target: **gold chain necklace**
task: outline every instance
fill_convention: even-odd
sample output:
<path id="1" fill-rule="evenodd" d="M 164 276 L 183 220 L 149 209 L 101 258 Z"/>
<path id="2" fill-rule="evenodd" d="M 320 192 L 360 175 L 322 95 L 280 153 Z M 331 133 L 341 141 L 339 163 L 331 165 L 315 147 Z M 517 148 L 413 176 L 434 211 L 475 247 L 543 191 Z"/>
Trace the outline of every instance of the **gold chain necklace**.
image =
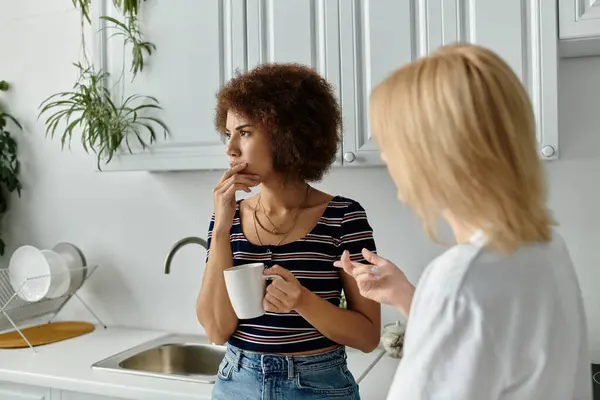
<path id="1" fill-rule="evenodd" d="M 302 209 L 306 201 L 310 187 L 308 184 L 303 201 L 294 215 L 293 219 L 294 223 L 290 229 L 287 232 L 281 231 L 279 227 L 275 224 L 273 222 L 268 215 L 264 206 L 262 203 L 262 199 L 261 194 L 259 194 L 258 203 L 258 207 L 254 208 L 254 212 L 256 216 L 256 220 L 262 229 L 276 236 L 280 236 L 288 234 L 293 230 L 297 217 Z M 264 226 L 258 217 L 257 212 L 260 209 L 262 209 L 265 216 L 273 228 L 274 229 L 269 229 Z"/>
<path id="2" fill-rule="evenodd" d="M 310 189 L 310 185 L 307 185 L 307 189 L 303 201 L 300 205 L 298 210 L 294 216 L 292 226 L 289 231 L 280 234 L 278 229 L 276 233 L 264 227 L 261 223 L 257 216 L 258 207 L 255 207 L 253 214 L 255 232 L 260 245 L 264 246 L 259 233 L 258 226 L 265 231 L 277 236 L 284 235 L 275 246 L 279 246 L 284 241 L 294 229 L 297 223 L 298 217 L 303 208 L 306 203 Z M 264 214 L 271 223 L 276 230 L 277 228 L 268 217 L 263 209 Z M 262 208 L 262 204 L 260 195 L 259 193 L 259 198 L 258 205 Z"/>

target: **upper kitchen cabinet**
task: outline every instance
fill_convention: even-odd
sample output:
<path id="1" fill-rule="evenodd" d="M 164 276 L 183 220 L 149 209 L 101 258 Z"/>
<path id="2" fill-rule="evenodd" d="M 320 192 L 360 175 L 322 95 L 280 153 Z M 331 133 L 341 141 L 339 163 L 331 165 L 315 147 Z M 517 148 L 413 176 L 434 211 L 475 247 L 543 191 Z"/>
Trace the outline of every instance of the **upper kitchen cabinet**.
<path id="1" fill-rule="evenodd" d="M 336 97 L 340 98 L 341 94 L 340 53 L 339 55 L 340 38 L 339 15 L 341 1 L 335 0 L 246 0 L 247 32 L 247 60 L 246 71 L 262 63 L 299 63 L 311 66 L 329 81 L 334 86 Z M 335 165 L 342 164 L 339 155 Z"/>
<path id="2" fill-rule="evenodd" d="M 476 43 L 491 48 L 502 56 L 517 73 L 528 90 L 536 113 L 540 154 L 545 160 L 558 157 L 557 86 L 556 14 L 555 6 L 549 1 L 532 2 L 528 0 L 479 1 L 471 0 L 340 0 L 340 6 L 342 106 L 344 117 L 343 159 L 346 166 L 381 165 L 379 154 L 372 139 L 368 118 L 369 96 L 372 88 L 396 68 L 410 61 L 427 54 L 441 46 L 459 41 Z"/>
<path id="3" fill-rule="evenodd" d="M 382 164 L 369 127 L 368 114 L 369 96 L 372 89 L 393 70 L 446 44 L 462 41 L 481 44 L 499 53 L 518 74 L 530 94 L 536 113 L 540 154 L 545 159 L 558 158 L 556 5 L 550 1 L 510 0 L 260 0 L 178 0 L 177 2 L 159 1 L 143 3 L 142 25 L 145 39 L 157 45 L 157 52 L 148 58 L 148 64 L 132 83 L 128 74 L 129 54 L 116 37 L 108 38 L 111 32 L 106 30 L 99 43 L 101 59 L 115 81 L 121 74 L 125 56 L 125 78 L 114 84 L 115 89 L 124 88 L 127 93 L 155 95 L 165 109 L 160 115 L 170 128 L 171 136 L 161 140 L 150 149 L 132 154 L 122 153 L 109 165 L 109 169 L 173 170 L 226 168 L 223 144 L 213 126 L 215 95 L 219 88 L 239 71 L 246 71 L 261 63 L 276 62 L 296 62 L 312 66 L 332 83 L 341 104 L 343 116 L 343 141 L 336 165 L 350 166 L 377 166 Z M 111 0 L 102 0 L 103 13 L 114 13 Z"/>
<path id="4" fill-rule="evenodd" d="M 597 56 L 600 55 L 600 0 L 558 0 L 559 24 L 559 44 L 560 56 L 565 57 Z"/>
<path id="5" fill-rule="evenodd" d="M 344 121 L 343 138 L 343 164 L 349 166 L 370 166 L 382 164 L 379 153 L 372 138 L 368 120 L 368 106 L 371 89 L 396 68 L 417 58 L 416 46 L 417 36 L 415 20 L 416 16 L 415 1 L 403 0 L 340 0 L 340 23 L 341 41 L 340 45 L 341 65 L 341 102 Z"/>
<path id="6" fill-rule="evenodd" d="M 103 170 L 178 170 L 223 168 L 228 165 L 223 141 L 214 128 L 215 95 L 219 88 L 234 75 L 236 70 L 245 68 L 245 9 L 243 0 L 178 0 L 174 1 L 151 1 L 143 3 L 141 18 L 144 39 L 156 45 L 156 50 L 146 61 L 143 71 L 138 73 L 134 81 L 129 71 L 131 60 L 131 45 L 123 46 L 122 36 L 113 36 L 117 31 L 110 27 L 112 23 L 106 22 L 107 29 L 99 30 L 95 51 L 96 61 L 110 73 L 109 87 L 116 98 L 133 94 L 151 95 L 157 98 L 164 110 L 154 114 L 167 124 L 171 133 L 165 140 L 161 131 L 157 130 L 158 141 L 143 152 L 139 147 L 133 148 L 134 155 L 124 150 L 111 161 Z M 99 0 L 98 14 L 112 16 L 122 19 L 111 0 Z"/>

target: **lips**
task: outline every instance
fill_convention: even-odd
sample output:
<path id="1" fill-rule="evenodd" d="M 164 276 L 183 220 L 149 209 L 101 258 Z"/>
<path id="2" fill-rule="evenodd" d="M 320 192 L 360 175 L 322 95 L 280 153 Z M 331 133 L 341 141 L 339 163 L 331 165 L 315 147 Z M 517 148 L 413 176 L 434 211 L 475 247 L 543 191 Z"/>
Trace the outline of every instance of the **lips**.
<path id="1" fill-rule="evenodd" d="M 232 168 L 245 162 L 237 160 L 235 161 L 230 161 L 229 164 L 230 168 Z"/>

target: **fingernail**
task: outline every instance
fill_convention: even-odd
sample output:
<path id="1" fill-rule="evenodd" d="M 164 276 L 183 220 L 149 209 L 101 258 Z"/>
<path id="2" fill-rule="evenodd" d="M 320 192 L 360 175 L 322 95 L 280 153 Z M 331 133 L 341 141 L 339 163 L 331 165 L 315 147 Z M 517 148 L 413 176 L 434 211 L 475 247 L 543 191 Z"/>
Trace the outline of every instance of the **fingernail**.
<path id="1" fill-rule="evenodd" d="M 371 272 L 375 273 L 379 272 L 378 271 L 377 267 L 372 267 L 371 270 Z"/>

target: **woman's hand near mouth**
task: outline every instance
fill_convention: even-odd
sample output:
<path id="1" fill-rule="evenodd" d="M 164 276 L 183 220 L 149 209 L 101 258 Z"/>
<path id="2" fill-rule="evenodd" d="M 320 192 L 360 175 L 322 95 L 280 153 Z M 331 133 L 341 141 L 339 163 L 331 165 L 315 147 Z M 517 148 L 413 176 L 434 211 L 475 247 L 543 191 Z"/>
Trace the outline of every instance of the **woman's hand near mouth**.
<path id="1" fill-rule="evenodd" d="M 231 166 L 225 173 L 213 191 L 215 218 L 215 225 L 214 230 L 225 230 L 229 232 L 234 218 L 236 207 L 236 198 L 235 193 L 240 190 L 249 193 L 251 187 L 257 186 L 260 182 L 260 178 L 256 175 L 242 173 L 247 166 L 247 163 L 242 162 Z"/>

